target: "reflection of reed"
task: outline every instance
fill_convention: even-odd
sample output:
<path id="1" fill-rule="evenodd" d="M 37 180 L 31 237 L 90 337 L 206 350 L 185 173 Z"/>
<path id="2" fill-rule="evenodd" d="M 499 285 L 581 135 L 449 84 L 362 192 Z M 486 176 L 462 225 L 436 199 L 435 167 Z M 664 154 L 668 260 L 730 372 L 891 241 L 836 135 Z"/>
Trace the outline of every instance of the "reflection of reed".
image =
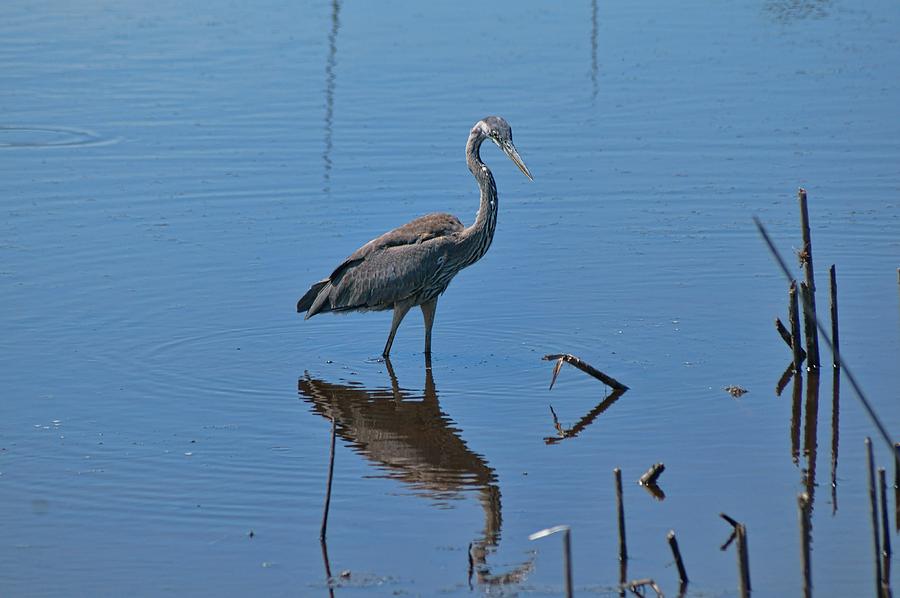
<path id="1" fill-rule="evenodd" d="M 596 100 L 597 92 L 598 63 L 597 58 L 598 45 L 597 38 L 598 33 L 597 14 L 597 0 L 592 0 L 592 5 L 591 20 L 592 24 L 591 41 L 592 56 L 591 63 L 592 98 Z"/>
<path id="2" fill-rule="evenodd" d="M 331 28 L 328 39 L 329 47 L 326 65 L 325 105 L 324 140 L 325 145 L 323 153 L 324 171 L 323 175 L 324 181 L 323 192 L 330 193 L 330 177 L 332 166 L 331 156 L 332 146 L 333 115 L 335 82 L 336 46 L 337 36 L 340 24 L 339 18 L 340 4 L 339 0 L 332 0 Z"/>
<path id="3" fill-rule="evenodd" d="M 818 370 L 813 370 L 808 373 L 806 395 L 804 430 L 804 456 L 806 457 L 807 465 L 803 480 L 809 499 L 809 511 L 813 512 L 816 482 L 817 438 L 817 426 L 819 395 L 819 375 Z"/>
<path id="4" fill-rule="evenodd" d="M 799 462 L 800 424 L 800 418 L 802 407 L 802 395 L 803 383 L 801 371 L 794 374 L 792 390 L 791 429 L 791 454 L 792 462 L 796 464 Z"/>
<path id="5" fill-rule="evenodd" d="M 833 368 L 832 389 L 831 450 L 831 478 L 832 500 L 832 513 L 835 514 L 838 508 L 837 493 L 837 480 L 836 473 L 838 461 L 839 435 L 839 418 L 840 396 L 840 367 Z"/>
<path id="6" fill-rule="evenodd" d="M 486 562 L 489 553 L 498 546 L 502 524 L 500 492 L 495 472 L 481 456 L 471 451 L 462 439 L 448 416 L 441 411 L 430 367 L 426 368 L 425 388 L 421 394 L 402 389 L 399 385 L 390 363 L 385 361 L 392 387 L 368 389 L 352 383 L 336 384 L 313 378 L 308 373 L 298 381 L 299 396 L 311 404 L 313 412 L 336 421 L 338 435 L 348 443 L 353 450 L 373 463 L 389 477 L 406 484 L 418 495 L 444 502 L 458 497 L 467 490 L 476 490 L 485 515 L 483 534 L 470 545 L 471 573 L 476 574 L 479 583 L 488 584 L 514 583 L 520 581 L 532 568 L 531 560 L 506 574 L 493 575 Z"/>
<path id="7" fill-rule="evenodd" d="M 614 390 L 610 395 L 598 404 L 575 424 L 571 428 L 563 429 L 559 424 L 554 413 L 553 417 L 559 434 L 557 437 L 548 437 L 544 438 L 545 444 L 555 444 L 567 438 L 572 438 L 576 436 L 587 427 L 593 423 L 596 418 L 611 406 L 624 394 L 625 390 Z"/>

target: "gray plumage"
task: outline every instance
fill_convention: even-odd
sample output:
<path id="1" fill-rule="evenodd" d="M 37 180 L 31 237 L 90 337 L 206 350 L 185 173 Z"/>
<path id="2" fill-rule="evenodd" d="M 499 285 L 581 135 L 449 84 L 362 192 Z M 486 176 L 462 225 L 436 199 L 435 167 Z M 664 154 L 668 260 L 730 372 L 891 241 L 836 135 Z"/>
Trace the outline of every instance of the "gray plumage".
<path id="1" fill-rule="evenodd" d="M 488 250 L 495 232 L 498 203 L 496 186 L 491 172 L 480 159 L 480 148 L 483 141 L 490 138 L 530 179 L 530 174 L 513 144 L 511 128 L 503 118 L 492 115 L 476 123 L 471 130 L 466 147 L 467 165 L 477 181 L 481 193 L 479 209 L 474 223 L 465 228 L 458 218 L 450 214 L 436 213 L 425 215 L 369 241 L 352 254 L 332 272 L 329 277 L 314 284 L 297 303 L 298 312 L 306 311 L 307 319 L 319 313 L 393 309 L 393 320 L 383 355 L 388 356 L 396 331 L 407 312 L 416 305 L 421 307 L 425 322 L 425 354 L 431 353 L 431 331 L 438 298 L 458 272 L 481 258 Z"/>

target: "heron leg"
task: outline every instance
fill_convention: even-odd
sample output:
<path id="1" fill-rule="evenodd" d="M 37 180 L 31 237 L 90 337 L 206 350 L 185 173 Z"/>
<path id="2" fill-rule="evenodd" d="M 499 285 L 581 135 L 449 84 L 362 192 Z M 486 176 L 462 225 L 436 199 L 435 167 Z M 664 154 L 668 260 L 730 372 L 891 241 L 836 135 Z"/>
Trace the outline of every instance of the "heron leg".
<path id="1" fill-rule="evenodd" d="M 398 303 L 394 305 L 392 323 L 390 332 L 382 355 L 386 358 L 389 357 L 390 350 L 397 330 L 401 322 L 412 306 L 408 304 L 402 304 Z"/>
<path id="2" fill-rule="evenodd" d="M 425 329 L 425 355 L 430 356 L 431 354 L 431 343 L 432 331 L 437 303 L 437 297 L 420 305 L 423 314 Z"/>

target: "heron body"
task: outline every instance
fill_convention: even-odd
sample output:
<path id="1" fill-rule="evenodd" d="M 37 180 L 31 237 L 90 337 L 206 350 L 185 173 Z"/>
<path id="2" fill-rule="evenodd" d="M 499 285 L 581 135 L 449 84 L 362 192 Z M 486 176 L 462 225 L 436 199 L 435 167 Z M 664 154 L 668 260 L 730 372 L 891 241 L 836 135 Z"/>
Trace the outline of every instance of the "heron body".
<path id="1" fill-rule="evenodd" d="M 458 272 L 480 259 L 489 249 L 495 231 L 498 206 L 497 190 L 492 173 L 479 157 L 482 142 L 490 138 L 529 178 L 533 178 L 513 145 L 511 127 L 502 117 L 492 116 L 478 121 L 471 130 L 466 146 L 466 162 L 480 188 L 480 204 L 474 223 L 466 227 L 453 214 L 433 213 L 415 219 L 366 243 L 347 258 L 327 278 L 315 283 L 296 304 L 298 312 L 306 312 L 306 319 L 323 312 L 339 312 L 393 309 L 392 325 L 383 353 L 388 357 L 397 329 L 411 307 L 420 306 L 423 313 L 425 326 L 425 354 L 431 354 L 431 333 L 438 299 Z"/>

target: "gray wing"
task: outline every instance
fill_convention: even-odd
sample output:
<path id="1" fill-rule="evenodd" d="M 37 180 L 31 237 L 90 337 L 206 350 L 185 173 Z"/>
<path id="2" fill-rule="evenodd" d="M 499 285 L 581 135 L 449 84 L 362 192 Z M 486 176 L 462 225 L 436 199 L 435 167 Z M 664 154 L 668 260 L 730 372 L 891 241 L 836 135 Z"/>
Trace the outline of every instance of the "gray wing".
<path id="1" fill-rule="evenodd" d="M 464 227 L 457 217 L 449 214 L 435 213 L 418 218 L 367 243 L 352 254 L 325 279 L 314 284 L 297 304 L 298 312 L 307 310 L 306 319 L 324 311 L 370 310 L 389 309 L 395 303 L 411 297 L 422 291 L 443 265 L 447 247 L 455 242 Z"/>

